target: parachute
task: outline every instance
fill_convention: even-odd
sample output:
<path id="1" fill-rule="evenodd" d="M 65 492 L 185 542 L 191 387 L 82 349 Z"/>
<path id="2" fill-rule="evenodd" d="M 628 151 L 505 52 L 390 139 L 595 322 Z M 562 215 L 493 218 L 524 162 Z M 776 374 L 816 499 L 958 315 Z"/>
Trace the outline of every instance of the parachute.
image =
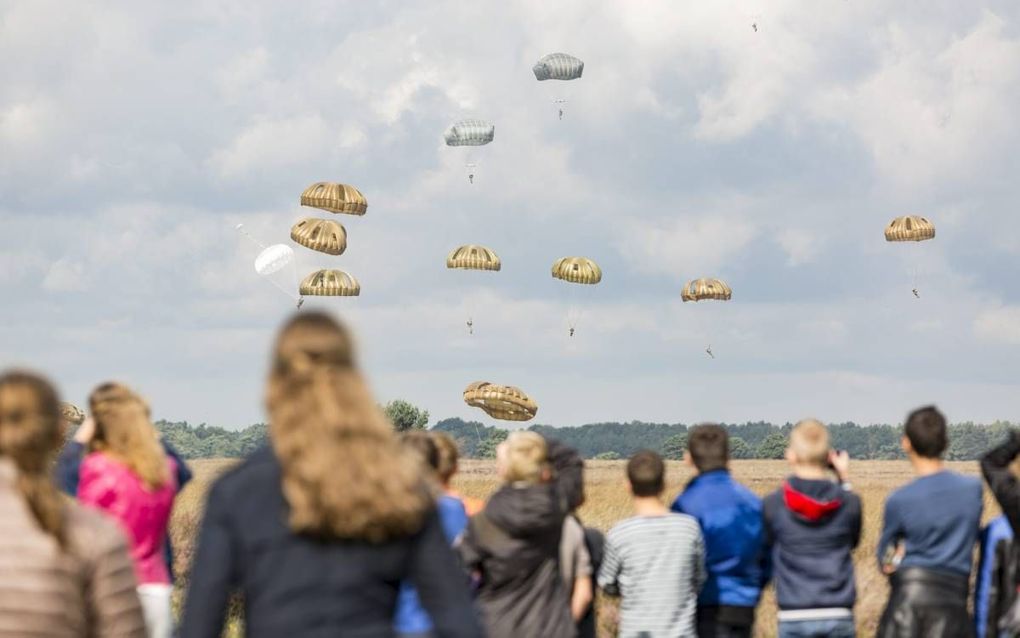
<path id="1" fill-rule="evenodd" d="M 459 121 L 450 126 L 444 133 L 444 139 L 447 146 L 481 146 L 491 143 L 494 138 L 494 125 L 486 121 L 474 119 L 468 119 Z"/>
<path id="2" fill-rule="evenodd" d="M 552 277 L 571 283 L 590 285 L 598 284 L 601 280 L 602 276 L 601 268 L 592 260 L 582 257 L 563 257 L 555 261 L 552 267 Z"/>
<path id="3" fill-rule="evenodd" d="M 582 76 L 585 62 L 573 56 L 565 53 L 553 53 L 544 56 L 534 65 L 533 71 L 537 80 L 542 81 L 553 79 L 566 81 L 578 79 Z"/>
<path id="4" fill-rule="evenodd" d="M 291 228 L 290 236 L 295 243 L 315 251 L 333 255 L 342 255 L 347 245 L 347 237 L 345 228 L 340 224 L 331 220 L 312 218 L 303 218 Z"/>
<path id="5" fill-rule="evenodd" d="M 465 245 L 454 249 L 447 257 L 446 264 L 448 269 L 459 269 L 493 271 L 499 271 L 501 267 L 501 260 L 491 249 L 478 245 Z"/>
<path id="6" fill-rule="evenodd" d="M 256 258 L 254 265 L 255 270 L 259 275 L 266 276 L 276 273 L 282 270 L 293 263 L 294 255 L 293 251 L 289 246 L 282 244 L 277 244 L 265 248 Z"/>
<path id="7" fill-rule="evenodd" d="M 684 302 L 692 301 L 696 302 L 704 300 L 715 300 L 726 301 L 731 299 L 732 291 L 730 287 L 724 282 L 718 279 L 704 278 L 688 281 L 681 291 L 681 297 Z"/>
<path id="8" fill-rule="evenodd" d="M 354 277 L 340 270 L 324 269 L 312 272 L 302 280 L 299 290 L 301 295 L 316 296 L 358 296 L 360 292 L 360 285 Z"/>
<path id="9" fill-rule="evenodd" d="M 256 273 L 294 301 L 300 307 L 301 301 L 294 291 L 297 285 L 297 274 L 294 262 L 294 252 L 289 246 L 282 244 L 271 245 L 267 247 L 249 234 L 241 223 L 234 228 L 261 249 L 254 262 L 254 269 Z"/>
<path id="10" fill-rule="evenodd" d="M 514 421 L 528 421 L 536 416 L 538 408 L 537 404 L 520 389 L 512 386 L 504 386 L 482 381 L 470 384 L 464 391 L 463 395 L 465 403 L 470 406 L 480 408 L 492 418 L 501 420 Z"/>
<path id="11" fill-rule="evenodd" d="M 71 403 L 61 402 L 60 409 L 61 417 L 67 422 L 73 425 L 80 425 L 85 419 L 85 413 L 79 408 Z"/>
<path id="12" fill-rule="evenodd" d="M 893 219 L 885 229 L 885 237 L 887 241 L 894 242 L 911 241 L 918 242 L 933 239 L 935 235 L 935 227 L 930 221 L 923 217 L 917 216 L 904 216 Z"/>
<path id="13" fill-rule="evenodd" d="M 304 190 L 300 198 L 300 205 L 316 208 L 330 212 L 362 216 L 367 210 L 367 201 L 361 192 L 356 188 L 347 184 L 328 182 L 316 182 Z"/>

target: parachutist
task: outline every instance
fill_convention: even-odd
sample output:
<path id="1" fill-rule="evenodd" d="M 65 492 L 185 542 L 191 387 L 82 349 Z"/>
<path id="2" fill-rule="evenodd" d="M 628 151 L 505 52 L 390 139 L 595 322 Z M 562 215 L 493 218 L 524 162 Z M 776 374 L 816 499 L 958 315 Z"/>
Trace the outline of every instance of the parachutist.
<path id="1" fill-rule="evenodd" d="M 473 180 L 474 176 L 473 174 L 469 174 L 468 176 L 469 178 L 469 183 L 473 184 Z"/>
<path id="2" fill-rule="evenodd" d="M 713 353 L 710 344 L 705 350 L 708 355 L 710 358 L 715 359 L 715 357 Z"/>
<path id="3" fill-rule="evenodd" d="M 470 318 L 466 323 L 468 330 L 469 334 L 473 336 L 473 322 Z"/>
<path id="4" fill-rule="evenodd" d="M 563 118 L 564 113 L 562 108 L 560 109 L 559 110 L 559 120 L 562 120 Z"/>
<path id="5" fill-rule="evenodd" d="M 751 25 L 755 33 L 756 32 L 757 34 L 758 30 L 758 26 L 757 23 L 752 23 L 752 25 Z"/>
<path id="6" fill-rule="evenodd" d="M 300 297 L 298 300 L 296 305 L 297 309 L 300 309 L 305 301 L 303 297 Z"/>
<path id="7" fill-rule="evenodd" d="M 913 295 L 917 298 L 920 298 L 919 293 L 919 291 L 915 288 L 913 288 L 912 291 Z"/>
<path id="8" fill-rule="evenodd" d="M 569 336 L 572 337 L 574 336 L 575 332 L 575 327 L 574 329 L 573 327 L 569 329 Z"/>

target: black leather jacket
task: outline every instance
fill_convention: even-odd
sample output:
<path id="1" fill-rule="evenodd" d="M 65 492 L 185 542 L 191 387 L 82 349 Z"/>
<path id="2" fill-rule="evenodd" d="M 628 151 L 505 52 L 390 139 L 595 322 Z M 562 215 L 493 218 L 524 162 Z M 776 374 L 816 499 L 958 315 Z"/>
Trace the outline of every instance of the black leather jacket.
<path id="1" fill-rule="evenodd" d="M 890 578 L 892 587 L 889 602 L 882 616 L 876 636 L 880 638 L 969 638 L 973 636 L 973 628 L 967 609 L 969 578 L 960 574 L 914 567 L 897 570 Z"/>

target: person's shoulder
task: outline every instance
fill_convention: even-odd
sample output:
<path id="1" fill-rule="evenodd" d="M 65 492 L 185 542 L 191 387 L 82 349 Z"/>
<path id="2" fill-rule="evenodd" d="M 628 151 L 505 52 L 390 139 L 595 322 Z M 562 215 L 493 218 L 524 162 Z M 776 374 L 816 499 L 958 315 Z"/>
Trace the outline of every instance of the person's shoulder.
<path id="1" fill-rule="evenodd" d="M 444 494 L 437 499 L 437 508 L 441 516 L 447 515 L 456 516 L 467 517 L 466 509 L 464 504 L 459 498 Z"/>
<path id="2" fill-rule="evenodd" d="M 280 471 L 280 465 L 271 448 L 267 446 L 258 450 L 231 468 L 225 471 L 214 483 L 210 490 L 209 500 L 220 499 L 230 502 L 237 495 L 273 485 L 279 487 Z"/>
<path id="3" fill-rule="evenodd" d="M 75 555 L 90 561 L 114 551 L 127 551 L 127 540 L 121 528 L 114 520 L 95 509 L 79 505 L 79 503 L 70 501 L 65 504 L 65 521 L 68 537 Z"/>

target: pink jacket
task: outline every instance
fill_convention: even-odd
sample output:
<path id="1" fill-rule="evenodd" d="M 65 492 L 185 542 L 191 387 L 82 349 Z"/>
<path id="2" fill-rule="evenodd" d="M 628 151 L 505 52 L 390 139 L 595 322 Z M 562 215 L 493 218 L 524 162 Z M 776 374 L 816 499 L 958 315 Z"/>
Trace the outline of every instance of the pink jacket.
<path id="1" fill-rule="evenodd" d="M 81 465 L 78 498 L 82 504 L 101 510 L 119 522 L 126 535 L 139 584 L 170 584 L 170 578 L 163 556 L 163 548 L 176 489 L 176 462 L 171 458 L 167 458 L 171 480 L 156 490 L 151 490 L 124 464 L 101 452 L 87 454 Z"/>

